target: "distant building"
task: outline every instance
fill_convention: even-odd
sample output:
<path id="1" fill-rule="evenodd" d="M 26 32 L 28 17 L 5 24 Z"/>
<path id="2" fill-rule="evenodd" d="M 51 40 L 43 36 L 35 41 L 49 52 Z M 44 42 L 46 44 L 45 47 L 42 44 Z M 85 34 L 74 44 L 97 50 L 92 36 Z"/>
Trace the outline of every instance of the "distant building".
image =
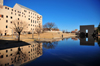
<path id="1" fill-rule="evenodd" d="M 78 32 L 78 29 L 73 30 L 75 31 L 71 31 L 71 33 L 75 33 Z"/>
<path id="2" fill-rule="evenodd" d="M 42 25 L 42 15 L 39 14 L 35 11 L 28 8 L 17 3 L 15 5 L 13 8 L 7 6 L 3 6 L 3 0 L 0 0 L 0 30 L 2 30 L 2 35 L 7 35 L 7 34 L 11 35 L 13 31 L 14 34 L 15 32 L 9 27 L 13 26 L 11 24 L 13 20 L 17 20 L 16 19 L 24 21 L 28 23 L 28 27 L 27 31 L 30 32 L 32 32 L 32 30 L 35 30 L 35 27 L 39 27 L 39 25 Z"/>

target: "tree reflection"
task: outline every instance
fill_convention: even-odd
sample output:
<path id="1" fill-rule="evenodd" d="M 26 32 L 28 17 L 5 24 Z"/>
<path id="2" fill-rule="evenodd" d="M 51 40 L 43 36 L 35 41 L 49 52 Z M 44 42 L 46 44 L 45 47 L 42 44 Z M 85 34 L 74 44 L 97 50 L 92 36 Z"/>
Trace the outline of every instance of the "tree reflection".
<path id="1" fill-rule="evenodd" d="M 98 44 L 100 48 L 100 38 L 98 37 L 95 38 L 98 43 Z"/>
<path id="2" fill-rule="evenodd" d="M 21 47 L 18 47 L 18 51 L 14 53 L 16 54 L 13 55 L 13 58 L 11 58 L 13 64 L 14 62 L 14 65 L 20 65 L 22 62 L 23 60 L 24 62 L 27 61 L 28 57 L 27 54 L 22 52 L 20 48 Z"/>
<path id="3" fill-rule="evenodd" d="M 45 42 L 43 43 L 43 47 L 47 49 L 55 49 L 55 48 L 58 44 L 57 40 L 56 42 Z"/>
<path id="4" fill-rule="evenodd" d="M 36 50 L 37 54 L 38 55 L 42 55 L 43 51 L 42 53 L 42 46 L 41 48 L 42 43 L 38 43 L 37 48 L 37 52 Z"/>

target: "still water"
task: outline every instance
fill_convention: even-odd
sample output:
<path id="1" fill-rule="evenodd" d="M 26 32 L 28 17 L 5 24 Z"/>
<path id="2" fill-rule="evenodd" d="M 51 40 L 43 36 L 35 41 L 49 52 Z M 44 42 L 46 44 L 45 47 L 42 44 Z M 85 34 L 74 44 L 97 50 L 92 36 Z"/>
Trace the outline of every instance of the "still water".
<path id="1" fill-rule="evenodd" d="M 87 38 L 68 38 L 58 41 L 50 43 L 33 44 L 27 46 L 26 44 L 25 49 L 26 49 L 25 51 L 23 46 L 23 49 L 22 54 L 25 54 L 25 52 L 27 57 L 24 58 L 26 58 L 26 62 L 25 60 L 20 62 L 15 62 L 15 63 L 13 62 L 11 66 L 18 66 L 17 64 L 21 65 L 22 66 L 100 66 L 100 43 L 99 45 L 100 41 L 98 39 L 96 40 L 95 41 L 93 37 L 89 37 Z M 3 61 L 4 60 L 1 60 L 3 58 L 0 58 L 0 60 Z M 4 62 L 0 63 L 2 64 Z M 35 49 L 36 48 L 38 49 Z M 10 66 L 10 63 L 9 64 Z"/>
<path id="2" fill-rule="evenodd" d="M 43 43 L 43 55 L 38 58 L 37 59 L 26 64 L 24 65 L 27 66 L 34 66 L 32 65 L 37 66 L 100 66 L 100 44 L 99 46 L 98 42 L 95 41 L 94 38 L 90 37 L 90 39 L 89 37 L 87 41 L 87 38 L 80 39 L 74 38 L 63 39 L 63 40 L 56 42 L 50 43 L 52 44 L 48 43 Z"/>

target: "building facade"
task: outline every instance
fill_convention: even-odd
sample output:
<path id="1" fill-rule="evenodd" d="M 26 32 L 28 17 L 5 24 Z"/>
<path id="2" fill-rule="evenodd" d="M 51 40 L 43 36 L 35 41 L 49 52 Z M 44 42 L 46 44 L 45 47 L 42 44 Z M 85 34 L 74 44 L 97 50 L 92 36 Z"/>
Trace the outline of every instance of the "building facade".
<path id="1" fill-rule="evenodd" d="M 21 20 L 26 22 L 28 26 L 27 29 L 27 30 L 24 31 L 30 32 L 34 31 L 35 33 L 35 29 L 37 26 L 38 28 L 40 24 L 42 27 L 42 15 L 39 14 L 35 11 L 21 5 L 16 3 L 13 8 L 7 6 L 3 6 L 3 0 L 0 0 L 0 29 L 2 33 L 2 35 L 8 35 L 6 34 L 10 35 L 16 33 L 11 29 L 12 23 L 12 21 L 15 20 Z"/>

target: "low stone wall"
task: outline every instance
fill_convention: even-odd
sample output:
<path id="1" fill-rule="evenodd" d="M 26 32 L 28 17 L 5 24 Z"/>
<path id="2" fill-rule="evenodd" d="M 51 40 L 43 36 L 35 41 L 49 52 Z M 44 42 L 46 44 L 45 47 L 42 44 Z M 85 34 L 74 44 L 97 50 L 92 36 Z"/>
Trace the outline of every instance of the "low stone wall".
<path id="1" fill-rule="evenodd" d="M 62 33 L 62 31 L 44 31 L 47 32 L 56 33 L 60 33 L 58 32 Z"/>

